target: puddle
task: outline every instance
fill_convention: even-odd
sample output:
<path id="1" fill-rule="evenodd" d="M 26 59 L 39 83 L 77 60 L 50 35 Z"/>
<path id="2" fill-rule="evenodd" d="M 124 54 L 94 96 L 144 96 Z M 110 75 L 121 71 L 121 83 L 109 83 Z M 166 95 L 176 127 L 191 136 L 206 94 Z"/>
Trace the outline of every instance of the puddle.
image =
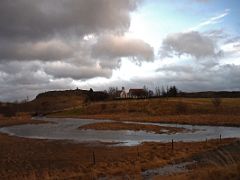
<path id="1" fill-rule="evenodd" d="M 170 175 L 175 173 L 179 173 L 188 171 L 187 166 L 189 166 L 195 164 L 196 162 L 192 161 L 194 162 L 184 162 L 176 164 L 163 166 L 164 167 L 154 169 L 150 169 L 142 172 L 141 174 L 144 180 L 145 179 L 152 179 L 153 176 L 163 176 Z"/>
<path id="2" fill-rule="evenodd" d="M 219 138 L 220 134 L 222 138 L 240 138 L 240 127 L 209 126 L 191 125 L 172 124 L 162 123 L 140 123 L 143 124 L 150 125 L 155 125 L 168 127 L 172 127 L 185 128 L 187 131 L 180 132 L 173 134 L 168 134 L 168 132 L 160 134 L 156 134 L 151 132 L 141 131 L 121 130 L 117 131 L 109 130 L 79 130 L 78 128 L 81 126 L 93 123 L 104 122 L 115 122 L 110 120 L 94 120 L 84 119 L 62 118 L 47 118 L 44 117 L 40 118 L 35 118 L 35 120 L 46 120 L 52 123 L 40 124 L 30 124 L 7 127 L 0 128 L 0 132 L 5 133 L 16 136 L 28 138 L 44 139 L 57 140 L 67 140 L 84 143 L 95 142 L 118 143 L 121 145 L 126 145 L 130 146 L 139 144 L 143 142 L 171 142 L 171 140 L 188 142 L 193 141 L 205 141 L 207 137 L 207 139 L 214 139 Z M 133 123 L 138 123 L 136 122 L 130 122 Z"/>

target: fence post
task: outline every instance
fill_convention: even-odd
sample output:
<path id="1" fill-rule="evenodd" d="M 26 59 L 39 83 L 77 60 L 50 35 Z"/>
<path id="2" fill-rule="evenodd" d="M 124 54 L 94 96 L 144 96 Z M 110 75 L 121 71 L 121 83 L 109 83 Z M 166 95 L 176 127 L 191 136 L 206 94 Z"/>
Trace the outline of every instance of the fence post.
<path id="1" fill-rule="evenodd" d="M 96 162 L 95 155 L 94 150 L 92 155 L 93 157 L 93 163 L 95 166 Z"/>
<path id="2" fill-rule="evenodd" d="M 140 155 L 138 145 L 137 148 L 138 160 L 140 157 Z"/>
<path id="3" fill-rule="evenodd" d="M 221 143 L 221 138 L 222 138 L 220 133 L 220 141 Z"/>
<path id="4" fill-rule="evenodd" d="M 172 151 L 174 148 L 174 142 L 172 138 Z"/>

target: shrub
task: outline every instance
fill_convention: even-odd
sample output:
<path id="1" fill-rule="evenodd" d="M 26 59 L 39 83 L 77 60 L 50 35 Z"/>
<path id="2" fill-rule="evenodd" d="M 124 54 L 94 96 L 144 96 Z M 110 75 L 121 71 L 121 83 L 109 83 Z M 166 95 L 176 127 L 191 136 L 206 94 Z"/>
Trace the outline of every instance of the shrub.
<path id="1" fill-rule="evenodd" d="M 0 114 L 1 114 L 6 117 L 9 117 L 16 116 L 16 109 L 14 107 L 6 106 L 2 106 L 4 107 L 0 107 Z"/>
<path id="2" fill-rule="evenodd" d="M 187 104 L 186 104 L 182 102 L 178 102 L 176 105 L 176 108 L 175 106 L 176 109 L 175 108 L 177 115 L 178 114 L 185 114 L 186 113 L 188 108 Z"/>
<path id="3" fill-rule="evenodd" d="M 218 97 L 216 97 L 212 99 L 212 104 L 213 104 L 215 108 L 217 108 L 221 105 L 222 101 L 222 99 Z"/>

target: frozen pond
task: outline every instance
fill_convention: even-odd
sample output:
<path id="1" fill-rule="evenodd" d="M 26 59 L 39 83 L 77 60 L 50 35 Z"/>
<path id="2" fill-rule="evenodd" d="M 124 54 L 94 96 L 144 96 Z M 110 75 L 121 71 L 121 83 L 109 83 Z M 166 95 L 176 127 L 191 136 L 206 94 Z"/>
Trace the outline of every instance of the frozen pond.
<path id="1" fill-rule="evenodd" d="M 186 142 L 193 141 L 204 141 L 207 139 L 214 139 L 219 138 L 221 133 L 222 138 L 240 138 L 240 128 L 238 127 L 209 126 L 193 125 L 168 124 L 164 123 L 140 123 L 143 124 L 148 124 L 162 126 L 175 127 L 184 128 L 191 131 L 186 131 L 173 134 L 166 133 L 158 134 L 142 131 L 138 131 L 122 130 L 118 131 L 106 130 L 79 130 L 78 127 L 88 124 L 100 122 L 111 122 L 111 120 L 90 120 L 84 119 L 62 118 L 44 118 L 35 118 L 35 120 L 46 120 L 52 123 L 38 124 L 32 124 L 20 125 L 8 127 L 0 128 L 0 132 L 5 133 L 16 136 L 28 138 L 44 139 L 59 140 L 70 140 L 78 142 L 94 142 L 101 141 L 99 142 L 122 143 L 125 145 L 135 145 L 144 142 L 169 142 L 173 139 L 175 141 L 182 141 Z M 138 123 L 136 122 L 130 122 L 133 123 Z"/>

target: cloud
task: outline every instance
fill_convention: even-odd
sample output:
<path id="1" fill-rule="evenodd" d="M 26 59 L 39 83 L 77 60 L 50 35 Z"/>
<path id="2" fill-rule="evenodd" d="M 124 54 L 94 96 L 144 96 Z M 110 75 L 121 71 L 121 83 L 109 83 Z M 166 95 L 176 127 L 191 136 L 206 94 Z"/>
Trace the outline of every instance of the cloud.
<path id="1" fill-rule="evenodd" d="M 223 13 L 220 14 L 210 18 L 205 21 L 204 21 L 197 25 L 189 29 L 189 31 L 195 31 L 200 29 L 206 26 L 207 26 L 219 23 L 222 21 L 219 21 L 229 14 L 230 10 L 231 9 L 225 9 Z"/>
<path id="2" fill-rule="evenodd" d="M 129 29 L 131 21 L 130 16 L 138 7 L 142 0 L 36 0 L 19 0 L 15 1 L 5 0 L 1 0 L 0 7 L 0 100 L 9 100 L 22 99 L 27 97 L 32 98 L 42 91 L 76 88 L 77 83 L 86 85 L 78 88 L 84 88 L 97 87 L 101 90 L 112 85 L 128 85 L 132 87 L 141 87 L 145 84 L 153 85 L 156 81 L 159 85 L 176 84 L 181 90 L 221 89 L 239 89 L 239 66 L 233 65 L 210 65 L 213 61 L 209 63 L 210 59 L 215 59 L 219 54 L 219 49 L 217 45 L 217 40 L 225 36 L 223 30 L 215 30 L 202 33 L 195 31 L 171 34 L 164 39 L 161 48 L 160 52 L 163 57 L 169 56 L 173 57 L 174 63 L 179 63 L 174 59 L 176 54 L 177 56 L 186 55 L 195 59 L 201 59 L 201 61 L 191 61 L 188 65 L 178 64 L 167 67 L 164 66 L 160 67 L 155 65 L 153 49 L 148 43 L 140 39 L 130 38 L 124 35 Z M 121 80 L 112 82 L 112 74 L 116 73 L 123 63 L 122 59 L 129 59 L 135 62 L 151 62 L 149 66 L 154 66 L 154 70 L 158 68 L 158 71 L 146 75 L 132 78 L 128 81 Z M 221 22 L 230 12 L 228 9 L 223 12 L 209 19 L 192 28 L 200 29 L 213 24 Z M 223 45 L 223 50 L 239 57 L 239 45 L 238 40 L 234 39 L 231 43 L 230 40 Z M 200 2 L 205 2 L 208 0 L 194 0 Z M 139 66 L 139 74 L 143 71 Z M 144 66 L 149 63 L 143 63 Z M 99 79 L 104 80 L 100 82 Z"/>
<path id="3" fill-rule="evenodd" d="M 44 60 L 48 61 L 64 59 L 72 57 L 73 52 L 74 54 L 74 49 L 64 42 L 60 40 L 56 39 L 52 39 L 54 40 L 44 41 L 39 41 L 34 43 L 32 42 L 17 43 L 11 42 L 0 42 L 0 61 L 9 60 Z"/>
<path id="4" fill-rule="evenodd" d="M 99 84 L 86 82 L 87 83 L 82 83 L 81 87 L 83 87 L 87 89 L 91 87 L 102 90 L 112 86 L 121 88 L 123 85 L 126 89 L 133 88 L 142 88 L 144 84 L 150 89 L 155 90 L 156 86 L 162 87 L 163 85 L 166 89 L 167 86 L 176 85 L 179 90 L 191 92 L 195 91 L 218 91 L 227 90 L 234 91 L 232 90 L 240 91 L 240 65 L 227 64 L 223 65 L 218 65 L 217 67 L 211 68 L 206 67 L 199 64 L 182 64 L 178 63 L 176 64 L 164 65 L 158 68 L 158 70 L 151 76 L 135 76 L 128 80 L 116 80 Z"/>
<path id="5" fill-rule="evenodd" d="M 155 82 L 155 86 L 157 85 L 159 86 L 176 85 L 180 90 L 192 92 L 193 91 L 208 91 L 213 90 L 211 91 L 234 90 L 240 90 L 240 65 L 227 64 L 223 65 L 218 65 L 217 67 L 211 68 L 202 66 L 199 64 L 173 64 L 169 65 L 164 65 L 156 71 L 157 75 L 153 77 L 141 81 L 142 84 L 150 84 L 147 82 Z M 139 81 L 137 78 L 134 80 Z"/>
<path id="6" fill-rule="evenodd" d="M 36 95 L 43 92 L 51 90 L 63 90 L 71 88 L 75 88 L 74 84 L 72 84 L 72 80 L 70 79 L 54 79 L 54 80 L 43 82 L 39 84 L 34 83 L 30 84 L 19 84 L 17 85 L 13 83 L 10 83 L 1 85 L 0 92 L 0 97 L 1 101 L 9 101 L 22 100 L 27 98 L 31 99 L 35 98 Z M 0 81 L 1 83 L 1 79 Z"/>
<path id="7" fill-rule="evenodd" d="M 108 36 L 110 35 L 106 36 L 100 37 L 94 45 L 92 51 L 93 56 L 96 57 L 109 58 L 107 59 L 126 57 L 132 57 L 136 59 L 145 61 L 149 61 L 153 60 L 154 56 L 153 47 L 152 47 L 147 43 L 139 39 L 135 39 L 122 36 Z"/>
<path id="8" fill-rule="evenodd" d="M 59 34 L 63 34 L 67 35 L 74 34 L 81 36 L 88 34 L 93 34 L 105 32 L 121 32 L 127 30 L 130 24 L 130 16 L 129 12 L 136 10 L 139 0 L 106 0 L 102 1 L 96 0 L 61 0 L 63 1 L 55 0 L 19 0 L 17 1 L 1 0 L 0 13 L 0 38 L 19 40 L 25 39 L 32 40 L 48 38 Z"/>
<path id="9" fill-rule="evenodd" d="M 31 96 L 36 93 L 47 90 L 58 88 L 63 89 L 73 87 L 72 81 L 84 81 L 98 77 L 110 78 L 114 69 L 120 68 L 122 57 L 133 57 L 138 61 L 146 61 L 153 60 L 153 50 L 150 45 L 139 39 L 128 39 L 123 36 L 130 26 L 130 14 L 138 8 L 142 0 L 60 0 L 20 0 L 16 1 L 2 0 L 0 3 L 0 87 L 0 100 L 19 98 L 24 94 Z M 117 40 L 117 44 L 112 44 Z M 101 47 L 103 51 L 99 49 Z"/>
<path id="10" fill-rule="evenodd" d="M 230 36 L 222 29 L 212 29 L 214 30 L 210 30 L 203 33 L 204 35 L 216 41 L 220 40 L 224 40 L 228 38 Z"/>
<path id="11" fill-rule="evenodd" d="M 220 47 L 224 50 L 224 54 L 225 54 L 230 57 L 233 56 L 237 56 L 234 58 L 238 58 L 240 54 L 240 37 L 236 36 L 238 37 L 233 37 L 229 39 L 227 39 L 223 45 Z"/>
<path id="12" fill-rule="evenodd" d="M 85 37 L 92 34 L 96 36 L 107 33 L 108 34 L 123 33 L 128 30 L 130 23 L 130 13 L 136 9 L 141 1 L 142 0 L 106 0 L 102 1 L 96 0 L 40 0 L 22 0 L 14 1 L 2 0 L 0 6 L 0 61 L 17 60 L 59 60 L 69 58 L 78 50 L 78 47 L 73 47 L 72 45 L 80 41 Z"/>
<path id="13" fill-rule="evenodd" d="M 98 67 L 91 66 L 93 67 L 87 66 L 79 66 L 79 67 L 73 64 L 62 62 L 58 61 L 60 62 L 53 62 L 45 64 L 44 71 L 48 74 L 54 76 L 54 78 L 69 78 L 77 80 L 80 79 L 85 80 L 83 79 L 88 79 L 96 77 L 110 77 L 112 73 L 112 69 L 104 69 L 99 66 L 95 65 Z"/>
<path id="14" fill-rule="evenodd" d="M 160 53 L 162 57 L 171 57 L 175 55 L 179 56 L 184 55 L 189 55 L 197 59 L 204 58 L 214 58 L 220 55 L 220 50 L 219 52 L 216 44 L 213 40 L 206 36 L 200 33 L 195 31 L 190 31 L 192 32 L 177 33 L 168 35 L 164 40 L 163 39 L 161 50 L 160 48 Z"/>
<path id="15" fill-rule="evenodd" d="M 9 62 L 1 63 L 0 66 L 0 97 L 1 101 L 8 101 L 21 100 L 26 99 L 27 95 L 31 99 L 35 97 L 39 93 L 44 92 L 50 90 L 61 90 L 73 88 L 77 88 L 73 83 L 73 79 L 66 77 L 56 78 L 51 74 L 46 72 L 45 66 L 42 62 L 38 61 L 11 61 Z M 55 71 L 59 70 L 56 67 Z M 52 61 L 47 63 L 53 63 Z M 66 67 L 66 72 L 68 69 Z"/>

